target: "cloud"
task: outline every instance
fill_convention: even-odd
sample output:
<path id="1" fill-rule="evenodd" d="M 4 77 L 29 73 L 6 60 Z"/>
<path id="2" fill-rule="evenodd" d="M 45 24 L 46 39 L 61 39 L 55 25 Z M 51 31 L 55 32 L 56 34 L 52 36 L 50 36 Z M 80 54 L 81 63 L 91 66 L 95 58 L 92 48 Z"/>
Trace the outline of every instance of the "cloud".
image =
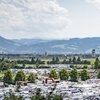
<path id="1" fill-rule="evenodd" d="M 56 38 L 60 39 L 61 38 L 65 38 L 67 35 L 67 28 L 70 22 L 68 10 L 65 8 L 60 6 L 57 0 L 0 0 L 0 34 L 7 37 L 7 35 L 9 35 L 8 37 L 13 37 L 14 39 L 14 36 L 18 38 L 49 38 L 51 39 Z"/>
<path id="2" fill-rule="evenodd" d="M 100 0 L 86 0 L 86 2 L 93 4 L 93 5 L 99 9 L 100 9 Z"/>

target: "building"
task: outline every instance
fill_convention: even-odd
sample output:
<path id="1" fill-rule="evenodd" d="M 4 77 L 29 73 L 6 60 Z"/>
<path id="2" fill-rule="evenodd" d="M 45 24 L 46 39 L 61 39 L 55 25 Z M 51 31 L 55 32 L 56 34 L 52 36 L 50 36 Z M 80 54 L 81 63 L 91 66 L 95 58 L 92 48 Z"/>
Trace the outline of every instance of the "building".
<path id="1" fill-rule="evenodd" d="M 55 83 L 55 80 L 54 79 L 49 77 L 50 78 L 46 78 L 45 80 L 45 84 L 51 84 Z"/>

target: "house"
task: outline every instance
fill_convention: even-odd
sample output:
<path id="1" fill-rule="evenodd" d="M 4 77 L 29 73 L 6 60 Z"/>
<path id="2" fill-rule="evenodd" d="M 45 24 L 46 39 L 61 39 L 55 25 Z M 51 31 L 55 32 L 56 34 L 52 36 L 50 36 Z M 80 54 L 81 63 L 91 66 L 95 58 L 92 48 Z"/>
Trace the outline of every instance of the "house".
<path id="1" fill-rule="evenodd" d="M 45 78 L 45 84 L 51 84 L 55 83 L 55 80 L 53 78 L 47 77 L 49 78 Z"/>

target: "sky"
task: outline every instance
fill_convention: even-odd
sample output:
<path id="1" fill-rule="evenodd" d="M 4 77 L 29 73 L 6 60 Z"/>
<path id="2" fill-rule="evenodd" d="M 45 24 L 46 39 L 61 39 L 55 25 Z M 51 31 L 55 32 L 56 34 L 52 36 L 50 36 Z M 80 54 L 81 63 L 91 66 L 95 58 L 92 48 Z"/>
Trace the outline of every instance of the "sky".
<path id="1" fill-rule="evenodd" d="M 2 36 L 9 39 L 19 39 L 23 38 L 44 39 L 64 39 L 75 38 L 94 37 L 100 37 L 100 0 L 0 0 L 0 36 Z"/>

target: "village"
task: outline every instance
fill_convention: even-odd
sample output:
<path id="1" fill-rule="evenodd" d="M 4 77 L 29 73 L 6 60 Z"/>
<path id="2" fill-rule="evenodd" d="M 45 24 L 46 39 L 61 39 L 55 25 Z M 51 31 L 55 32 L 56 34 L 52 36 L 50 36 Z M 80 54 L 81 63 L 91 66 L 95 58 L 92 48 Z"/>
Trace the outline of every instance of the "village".
<path id="1" fill-rule="evenodd" d="M 99 71 L 100 65 L 99 55 L 95 55 L 95 49 L 94 51 L 93 49 L 91 54 L 81 55 L 82 54 L 76 55 L 66 55 L 68 56 L 62 55 L 48 55 L 46 52 L 45 55 L 34 55 L 36 56 L 30 55 L 3 55 L 5 54 L 0 55 L 0 100 L 100 100 L 100 69 Z"/>
<path id="2" fill-rule="evenodd" d="M 20 100 L 34 100 L 30 98 L 36 95 L 37 88 L 38 89 L 40 89 L 40 94 L 46 98 L 50 95 L 51 95 L 51 100 L 100 100 L 100 79 L 90 79 L 86 81 L 82 82 L 83 81 L 78 82 L 74 82 L 64 81 L 54 80 L 53 78 L 45 77 L 46 78 L 42 77 L 44 78 L 39 78 L 34 82 L 36 83 L 29 83 L 21 81 L 17 82 L 16 85 L 8 85 L 7 87 L 3 87 L 3 85 L 4 84 L 0 83 L 1 87 L 0 85 L 0 100 L 7 100 L 3 98 L 5 97 L 9 97 L 10 99 L 8 100 L 15 100 L 11 98 L 13 97 L 10 97 L 10 94 L 14 93 L 14 95 L 18 97 L 22 97 L 24 99 L 17 99 Z M 62 97 L 62 99 L 52 99 L 53 96 L 57 96 L 57 95 Z M 42 100 L 41 98 L 40 100 Z M 18 88 L 19 87 L 21 88 Z"/>
<path id="3" fill-rule="evenodd" d="M 0 0 L 0 100 L 100 100 L 100 0 Z"/>

